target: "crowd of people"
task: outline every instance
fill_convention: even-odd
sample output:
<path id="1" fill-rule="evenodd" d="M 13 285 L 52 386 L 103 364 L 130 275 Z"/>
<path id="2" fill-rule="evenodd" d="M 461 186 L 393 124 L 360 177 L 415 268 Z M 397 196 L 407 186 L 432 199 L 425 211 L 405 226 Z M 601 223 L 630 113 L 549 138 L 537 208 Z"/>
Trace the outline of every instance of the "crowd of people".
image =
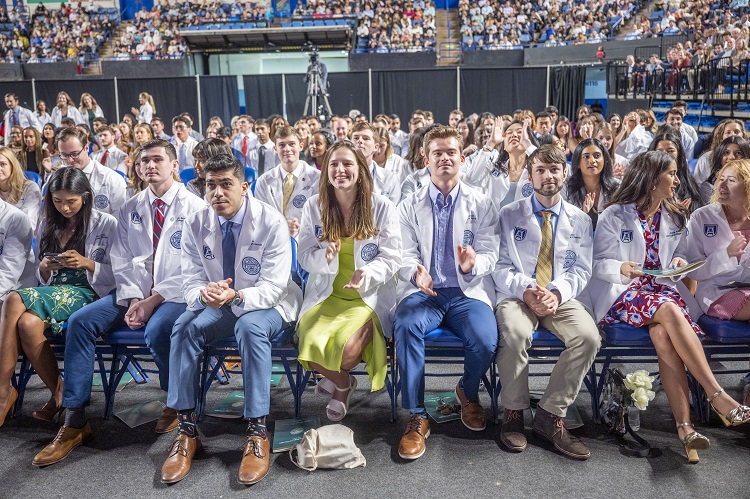
<path id="1" fill-rule="evenodd" d="M 118 127 L 99 114 L 95 97 L 84 93 L 78 111 L 67 92 L 61 92 L 48 124 L 41 125 L 42 112 L 20 107 L 16 94 L 5 95 L 5 147 L 0 147 L 0 414 L 1 427 L 18 395 L 11 381 L 21 349 L 50 391 L 50 400 L 32 416 L 50 422 L 65 411 L 58 435 L 32 460 L 35 467 L 56 464 L 93 436 L 87 417 L 97 337 L 116 328 L 144 329 L 168 402 L 154 429 L 159 433 L 177 432 L 161 471 L 161 481 L 172 484 L 186 477 L 202 444 L 196 421 L 197 378 L 205 345 L 234 335 L 241 355 L 247 433 L 237 480 L 244 485 L 258 482 L 270 471 L 267 419 L 270 411 L 271 339 L 294 323 L 301 365 L 322 375 L 314 391 L 328 402 L 325 413 L 331 422 L 345 419 L 358 380 L 348 372 L 364 361 L 373 391 L 383 388 L 387 371 L 386 339 L 394 340 L 403 407 L 410 414 L 397 448 L 401 459 L 415 460 L 425 454 L 430 425 L 424 403 L 424 335 L 443 324 L 465 343 L 464 373 L 455 386 L 463 424 L 474 432 L 486 429 L 486 415 L 478 397 L 482 375 L 496 362 L 503 410 L 500 442 L 511 451 L 522 452 L 527 445 L 524 413 L 530 405 L 526 348 L 539 324 L 566 343 L 533 418 L 532 430 L 564 455 L 583 461 L 592 455 L 585 441 L 566 430 L 564 419 L 600 347 L 600 329 L 617 323 L 647 328 L 658 357 L 661 380 L 689 463 L 711 444 L 691 423 L 687 370 L 708 395 L 710 404 L 727 427 L 750 422 L 749 397 L 738 403 L 717 383 L 701 347 L 699 315 L 743 321 L 750 319 L 750 294 L 745 287 L 727 288 L 729 282 L 749 282 L 745 250 L 750 234 L 750 146 L 743 122 L 727 118 L 706 138 L 684 123 L 685 102 L 676 101 L 660 126 L 648 109 L 606 118 L 585 105 L 569 120 L 553 106 L 537 111 L 519 109 L 512 115 L 450 113 L 444 126 L 427 110 L 414 110 L 405 133 L 398 115 L 335 115 L 328 128 L 309 115 L 291 125 L 280 114 L 258 119 L 240 114 L 227 125 L 213 116 L 205 138 L 198 134 L 188 113 L 170 118 L 171 138 L 151 96 L 145 92 Z M 66 322 L 64 382 L 44 332 L 60 335 Z M 674 279 L 655 278 L 652 271 L 681 268 L 699 261 L 706 263 Z M 301 271 L 293 275 L 290 237 L 296 240 Z M 25 174 L 35 171 L 44 177 L 44 194 Z M 193 179 L 184 185 L 177 174 L 192 169 Z M 257 172 L 257 182 L 246 183 L 247 167 Z M 687 161 L 700 158 L 693 176 Z"/>
<path id="2" fill-rule="evenodd" d="M 357 35 L 360 47 L 364 45 L 367 50 L 378 53 L 434 51 L 436 43 L 435 7 L 431 0 L 397 0 L 387 3 L 366 1 L 357 3 L 354 12 L 358 18 Z"/>

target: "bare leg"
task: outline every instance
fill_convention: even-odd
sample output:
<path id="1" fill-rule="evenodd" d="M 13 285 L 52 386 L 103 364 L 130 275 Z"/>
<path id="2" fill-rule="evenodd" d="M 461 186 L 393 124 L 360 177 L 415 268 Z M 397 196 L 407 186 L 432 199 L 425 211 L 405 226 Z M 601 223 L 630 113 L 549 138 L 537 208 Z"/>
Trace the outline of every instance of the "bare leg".
<path id="1" fill-rule="evenodd" d="M 709 366 L 699 339 L 678 306 L 673 303 L 665 303 L 659 307 L 653 317 L 653 323 L 661 324 L 666 331 L 675 350 L 688 369 L 710 397 L 721 389 Z M 712 402 L 714 406 L 721 414 L 726 414 L 740 404 L 724 392 Z"/>
<path id="2" fill-rule="evenodd" d="M 664 327 L 660 325 L 653 325 L 649 327 L 650 335 L 658 356 L 659 369 L 663 386 L 675 419 L 676 423 L 690 422 L 689 391 L 685 367 Z M 677 432 L 681 440 L 693 430 L 680 427 Z"/>
<path id="3" fill-rule="evenodd" d="M 52 393 L 58 407 L 62 402 L 62 395 L 63 383 L 59 371 L 57 361 L 51 347 L 44 334 L 46 326 L 42 319 L 30 312 L 24 312 L 18 322 L 18 331 L 21 347 L 39 376 Z"/>
<path id="4" fill-rule="evenodd" d="M 20 351 L 20 343 L 18 335 L 18 321 L 22 315 L 26 312 L 26 308 L 19 294 L 12 291 L 6 298 L 2 307 L 2 312 L 0 316 L 0 400 L 4 400 L 9 396 L 11 385 L 11 380 L 14 373 Z"/>

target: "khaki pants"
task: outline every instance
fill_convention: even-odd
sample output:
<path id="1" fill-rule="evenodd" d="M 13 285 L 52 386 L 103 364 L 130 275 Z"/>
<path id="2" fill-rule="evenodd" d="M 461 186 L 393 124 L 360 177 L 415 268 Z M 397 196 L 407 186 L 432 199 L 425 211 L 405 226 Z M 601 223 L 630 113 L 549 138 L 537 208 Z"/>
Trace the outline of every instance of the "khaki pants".
<path id="1" fill-rule="evenodd" d="M 531 347 L 533 333 L 539 324 L 559 338 L 566 346 L 552 372 L 548 386 L 539 404 L 546 411 L 561 417 L 565 416 L 569 405 L 573 403 L 580 389 L 581 384 L 600 347 L 600 337 L 598 329 L 591 316 L 580 302 L 571 300 L 561 305 L 553 315 L 540 318 L 522 301 L 515 299 L 508 299 L 501 302 L 496 309 L 496 317 L 499 329 L 499 346 L 496 359 L 501 387 L 501 403 L 504 408 L 514 410 L 523 410 L 530 406 L 528 383 L 528 356 L 527 349 Z"/>

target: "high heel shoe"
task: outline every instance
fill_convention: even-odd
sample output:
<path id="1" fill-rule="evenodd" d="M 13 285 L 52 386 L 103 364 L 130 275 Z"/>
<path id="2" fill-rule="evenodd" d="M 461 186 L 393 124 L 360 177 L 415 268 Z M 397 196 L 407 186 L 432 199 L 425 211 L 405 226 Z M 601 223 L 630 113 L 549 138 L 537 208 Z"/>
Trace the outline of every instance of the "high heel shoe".
<path id="1" fill-rule="evenodd" d="M 0 408 L 0 427 L 4 425 L 5 420 L 11 409 L 14 405 L 17 399 L 18 395 L 17 389 L 11 386 L 9 394 L 5 402 L 4 407 Z"/>
<path id="2" fill-rule="evenodd" d="M 726 427 L 733 426 L 737 426 L 745 423 L 750 422 L 750 407 L 740 404 L 725 415 L 721 414 L 714 406 L 712 402 L 725 391 L 721 389 L 708 399 L 708 401 L 712 409 L 719 417 Z"/>
<path id="3" fill-rule="evenodd" d="M 678 430 L 683 427 L 688 427 L 693 428 L 693 431 L 686 435 L 682 442 L 684 446 L 688 461 L 691 464 L 695 464 L 699 462 L 697 450 L 700 450 L 709 448 L 710 442 L 708 438 L 694 430 L 692 423 L 688 422 L 683 422 L 676 425 Z"/>
<path id="4" fill-rule="evenodd" d="M 32 417 L 35 419 L 48 422 L 55 422 L 55 419 L 59 417 L 62 413 L 64 411 L 64 407 L 60 406 L 57 406 L 54 395 L 52 396 L 46 404 L 40 410 L 32 411 Z"/>

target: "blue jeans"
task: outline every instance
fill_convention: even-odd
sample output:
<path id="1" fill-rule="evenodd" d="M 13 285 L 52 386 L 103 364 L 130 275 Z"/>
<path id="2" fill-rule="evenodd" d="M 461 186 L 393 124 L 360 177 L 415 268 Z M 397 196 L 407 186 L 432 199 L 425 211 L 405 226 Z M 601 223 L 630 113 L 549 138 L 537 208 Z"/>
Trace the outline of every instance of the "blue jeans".
<path id="1" fill-rule="evenodd" d="M 465 354 L 463 382 L 464 393 L 470 401 L 477 401 L 480 381 L 483 375 L 490 367 L 494 357 L 498 342 L 498 332 L 492 309 L 486 304 L 478 300 L 466 297 L 460 288 L 445 288 L 435 290 L 438 296 L 432 297 L 420 291 L 412 294 L 401 301 L 397 307 L 394 318 L 394 335 L 396 352 L 401 380 L 402 407 L 414 411 L 424 404 L 425 334 L 443 325 L 464 341 Z"/>
<path id="2" fill-rule="evenodd" d="M 199 378 L 204 347 L 234 335 L 237 341 L 242 362 L 243 382 L 245 397 L 244 414 L 245 418 L 266 416 L 270 411 L 270 386 L 272 369 L 271 350 L 271 339 L 282 331 L 284 323 L 279 313 L 273 309 L 250 311 L 237 318 L 228 305 L 217 310 L 209 308 L 196 311 L 187 311 L 180 316 L 172 329 L 170 357 L 170 380 L 167 405 L 175 410 L 186 410 L 195 408 L 199 395 Z"/>
<path id="3" fill-rule="evenodd" d="M 69 317 L 65 340 L 65 378 L 63 400 L 63 407 L 74 408 L 88 406 L 90 402 L 91 386 L 94 371 L 96 340 L 101 335 L 127 326 L 123 320 L 128 307 L 116 305 L 115 290 L 110 294 L 80 309 Z M 155 309 L 145 328 L 145 340 L 153 356 L 158 369 L 161 388 L 166 391 L 168 387 L 169 369 L 169 343 L 172 326 L 177 318 L 186 310 L 186 304 L 180 303 L 164 302 Z"/>

